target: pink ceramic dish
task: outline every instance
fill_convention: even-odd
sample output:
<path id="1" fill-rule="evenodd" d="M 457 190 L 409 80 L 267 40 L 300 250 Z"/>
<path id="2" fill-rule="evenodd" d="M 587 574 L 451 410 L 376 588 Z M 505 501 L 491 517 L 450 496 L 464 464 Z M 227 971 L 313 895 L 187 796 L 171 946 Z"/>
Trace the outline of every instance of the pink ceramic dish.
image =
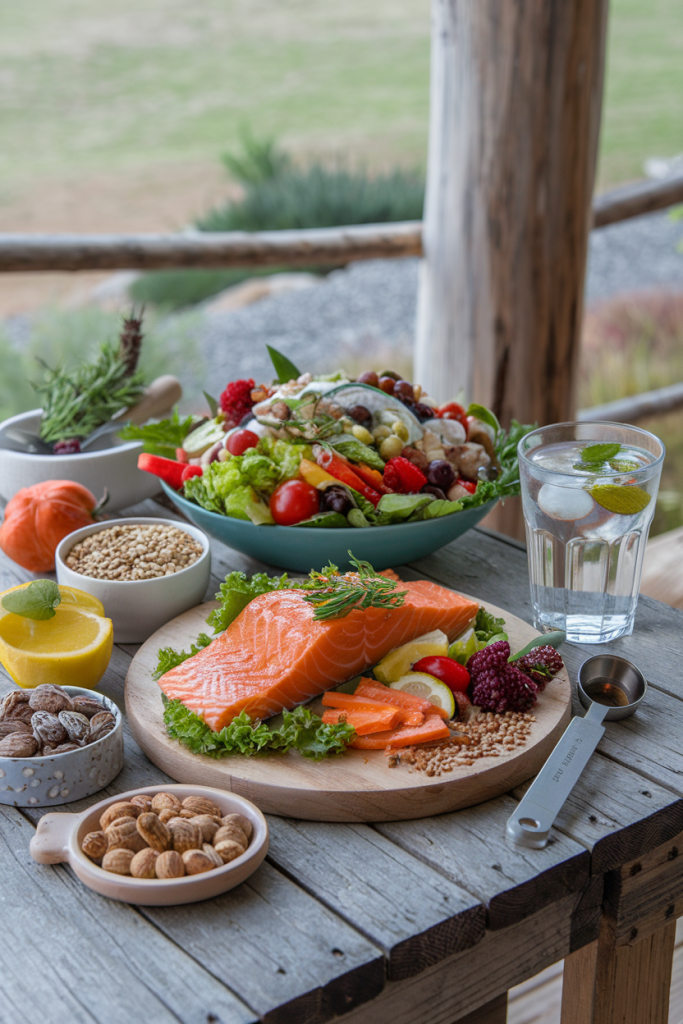
<path id="1" fill-rule="evenodd" d="M 43 817 L 30 844 L 30 851 L 34 860 L 41 864 L 69 863 L 80 880 L 90 888 L 107 897 L 132 904 L 156 906 L 191 903 L 215 897 L 238 885 L 253 873 L 265 858 L 270 843 L 267 822 L 258 808 L 248 800 L 223 790 L 195 785 L 161 785 L 141 788 L 107 798 L 81 813 L 51 813 Z M 212 800 L 220 807 L 224 814 L 239 813 L 247 817 L 254 826 L 249 848 L 239 857 L 222 867 L 201 874 L 175 879 L 139 879 L 107 872 L 88 858 L 81 850 L 81 842 L 88 833 L 99 829 L 99 819 L 104 809 L 116 802 L 129 800 L 135 794 L 154 794 L 161 792 L 173 793 L 181 800 L 189 796 L 203 796 Z"/>

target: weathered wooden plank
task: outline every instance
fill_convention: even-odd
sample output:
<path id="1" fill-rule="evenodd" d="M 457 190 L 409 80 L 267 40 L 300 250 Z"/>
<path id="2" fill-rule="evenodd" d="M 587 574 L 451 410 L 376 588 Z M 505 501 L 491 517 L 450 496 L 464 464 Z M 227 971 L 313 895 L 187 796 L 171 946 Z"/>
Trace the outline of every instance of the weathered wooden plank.
<path id="1" fill-rule="evenodd" d="M 646 780 L 641 775 L 597 753 L 592 758 L 556 820 L 555 827 L 584 844 L 591 851 L 591 872 L 594 876 L 615 868 L 669 840 L 683 829 L 683 801 L 674 797 L 671 791 Z M 520 800 L 530 783 L 512 791 Z"/>
<path id="2" fill-rule="evenodd" d="M 459 1024 L 506 1024 L 507 1020 L 508 996 L 506 992 L 464 1017 L 460 1018 Z"/>
<path id="3" fill-rule="evenodd" d="M 380 996 L 344 1017 L 344 1024 L 454 1024 L 538 971 L 564 958 L 570 951 L 573 910 L 577 902 L 577 896 L 565 896 L 555 904 L 506 929 L 487 933 L 483 941 L 470 949 L 458 954 L 406 981 L 388 982 Z"/>
<path id="4" fill-rule="evenodd" d="M 385 965 L 381 950 L 266 862 L 247 882 L 221 897 L 194 907 L 143 908 L 145 916 L 255 1009 L 266 1024 L 304 1021 L 315 1024 L 350 1010 L 377 996 L 385 983 Z"/>
<path id="5" fill-rule="evenodd" d="M 211 1020 L 229 1024 L 250 1024 L 257 1016 L 198 963 L 141 918 L 132 907 L 103 898 L 85 887 L 64 867 L 39 866 L 31 860 L 28 848 L 34 829 L 15 808 L 0 806 L 0 891 L 2 895 L 2 941 L 0 945 L 0 1020 L 9 1024 L 25 1021 L 29 1024 L 91 1022 L 126 1024 L 131 1021 L 178 1022 L 201 1024 Z"/>
<path id="6" fill-rule="evenodd" d="M 487 927 L 493 930 L 506 927 L 569 894 L 583 889 L 589 881 L 590 859 L 584 847 L 558 832 L 553 833 L 545 850 L 532 850 L 515 846 L 506 839 L 505 825 L 515 806 L 515 801 L 505 796 L 454 813 L 414 821 L 382 823 L 375 826 L 377 830 L 479 898 L 487 906 Z"/>
<path id="7" fill-rule="evenodd" d="M 338 826 L 327 823 L 296 821 L 269 816 L 271 841 L 269 857 L 304 888 L 365 934 L 384 950 L 388 963 L 388 976 L 394 979 L 407 978 L 452 954 L 473 945 L 484 937 L 485 910 L 481 903 L 459 887 L 365 825 Z"/>

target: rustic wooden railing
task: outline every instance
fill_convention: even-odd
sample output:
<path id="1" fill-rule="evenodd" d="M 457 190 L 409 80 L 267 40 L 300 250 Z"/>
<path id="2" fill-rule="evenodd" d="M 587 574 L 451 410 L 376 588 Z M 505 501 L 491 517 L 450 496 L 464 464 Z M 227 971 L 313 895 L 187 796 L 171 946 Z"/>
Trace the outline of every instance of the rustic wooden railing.
<path id="1" fill-rule="evenodd" d="M 117 235 L 91 234 L 0 234 L 0 272 L 69 271 L 117 269 L 161 269 L 179 267 L 236 267 L 342 265 L 361 259 L 408 257 L 422 255 L 422 222 L 416 221 L 316 229 L 247 233 L 194 232 L 190 233 Z M 640 182 L 607 192 L 595 198 L 593 205 L 593 225 L 599 227 L 683 202 L 683 177 L 663 182 Z"/>

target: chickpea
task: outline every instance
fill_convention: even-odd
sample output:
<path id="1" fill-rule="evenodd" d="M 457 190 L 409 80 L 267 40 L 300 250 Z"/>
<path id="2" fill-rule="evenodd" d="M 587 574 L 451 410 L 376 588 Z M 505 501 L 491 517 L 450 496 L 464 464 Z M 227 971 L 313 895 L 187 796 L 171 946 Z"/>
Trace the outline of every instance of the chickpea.
<path id="1" fill-rule="evenodd" d="M 390 428 L 382 424 L 373 431 L 373 436 L 376 442 L 380 442 L 387 438 L 391 436 L 391 432 Z"/>
<path id="2" fill-rule="evenodd" d="M 391 434 L 382 441 L 379 449 L 381 457 L 386 460 L 399 456 L 403 450 L 404 444 L 402 440 L 395 434 Z"/>
<path id="3" fill-rule="evenodd" d="M 358 424 L 357 424 L 352 427 L 351 432 L 356 439 L 367 445 L 371 445 L 373 442 L 373 435 L 364 427 Z"/>
<path id="4" fill-rule="evenodd" d="M 397 420 L 391 424 L 392 433 L 400 438 L 403 442 L 407 442 L 409 437 L 409 432 L 407 427 L 401 420 Z"/>
<path id="5" fill-rule="evenodd" d="M 351 433 L 354 425 L 354 421 L 350 417 L 346 416 L 342 416 L 338 421 L 338 424 L 342 429 L 344 433 Z"/>

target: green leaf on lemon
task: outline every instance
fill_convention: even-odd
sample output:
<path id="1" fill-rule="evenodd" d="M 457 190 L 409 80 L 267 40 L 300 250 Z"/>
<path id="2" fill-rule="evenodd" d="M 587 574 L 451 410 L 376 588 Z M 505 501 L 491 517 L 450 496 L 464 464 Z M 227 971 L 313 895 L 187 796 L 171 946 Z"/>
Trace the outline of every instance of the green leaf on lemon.
<path id="1" fill-rule="evenodd" d="M 642 488 L 635 486 L 624 486 L 613 484 L 594 486 L 589 492 L 596 502 L 608 511 L 616 514 L 627 515 L 634 515 L 646 508 L 650 501 L 650 495 Z"/>
<path id="2" fill-rule="evenodd" d="M 58 585 L 54 581 L 45 579 L 32 581 L 28 586 L 5 595 L 1 602 L 6 611 L 35 620 L 46 620 L 54 617 L 56 613 L 55 609 L 61 603 L 61 595 Z"/>

